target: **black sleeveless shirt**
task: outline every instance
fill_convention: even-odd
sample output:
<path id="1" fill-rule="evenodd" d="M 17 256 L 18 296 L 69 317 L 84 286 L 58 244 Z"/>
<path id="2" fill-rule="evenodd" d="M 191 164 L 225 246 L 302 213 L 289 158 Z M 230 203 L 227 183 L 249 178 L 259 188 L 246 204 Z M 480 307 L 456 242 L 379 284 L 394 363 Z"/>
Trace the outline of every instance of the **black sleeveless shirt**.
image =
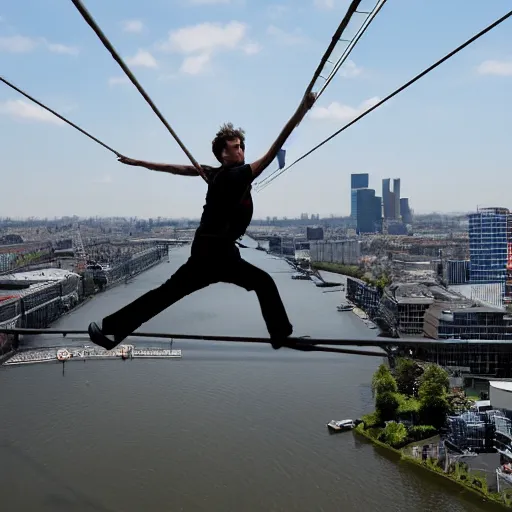
<path id="1" fill-rule="evenodd" d="M 253 203 L 251 195 L 251 185 L 253 178 L 251 167 L 248 163 L 234 167 L 222 167 L 210 170 L 207 175 L 208 181 L 208 189 L 199 227 L 196 232 L 196 237 L 214 238 L 232 242 L 243 236 L 252 219 L 253 213 Z"/>

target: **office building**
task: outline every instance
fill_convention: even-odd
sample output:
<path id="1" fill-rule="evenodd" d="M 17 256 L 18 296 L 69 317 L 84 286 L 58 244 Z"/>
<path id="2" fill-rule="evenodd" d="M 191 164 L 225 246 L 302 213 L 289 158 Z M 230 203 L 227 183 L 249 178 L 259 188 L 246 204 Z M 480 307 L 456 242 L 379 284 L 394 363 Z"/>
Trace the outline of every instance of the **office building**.
<path id="1" fill-rule="evenodd" d="M 357 189 L 364 189 L 368 188 L 369 184 L 369 174 L 365 173 L 359 174 L 351 174 L 351 212 L 350 216 L 354 219 L 357 219 Z"/>
<path id="2" fill-rule="evenodd" d="M 400 204 L 400 179 L 394 179 L 393 182 L 393 198 L 394 202 L 393 207 L 393 217 L 396 221 L 401 219 Z"/>
<path id="3" fill-rule="evenodd" d="M 373 233 L 381 231 L 382 211 L 382 199 L 375 195 L 375 190 L 371 189 L 357 189 L 357 233 Z"/>
<path id="4" fill-rule="evenodd" d="M 409 199 L 407 198 L 400 198 L 400 211 L 402 219 L 403 224 L 412 224 L 413 220 L 412 216 L 412 212 L 409 205 Z"/>
<path id="5" fill-rule="evenodd" d="M 368 173 L 365 173 L 361 174 L 351 174 L 351 189 L 369 188 L 369 175 Z"/>
<path id="6" fill-rule="evenodd" d="M 471 283 L 500 283 L 502 286 L 504 302 L 509 302 L 512 298 L 512 216 L 507 208 L 483 208 L 474 213 L 469 215 L 470 276 Z"/>
<path id="7" fill-rule="evenodd" d="M 383 211 L 384 219 L 389 220 L 401 220 L 401 209 L 400 186 L 400 178 L 393 179 L 393 192 L 390 188 L 391 179 L 387 178 L 382 180 L 382 193 Z"/>

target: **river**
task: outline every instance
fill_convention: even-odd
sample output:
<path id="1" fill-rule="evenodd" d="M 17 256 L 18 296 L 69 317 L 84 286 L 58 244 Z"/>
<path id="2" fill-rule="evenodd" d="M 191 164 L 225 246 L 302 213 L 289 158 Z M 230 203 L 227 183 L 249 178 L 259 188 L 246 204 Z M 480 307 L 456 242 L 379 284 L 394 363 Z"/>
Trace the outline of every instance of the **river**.
<path id="1" fill-rule="evenodd" d="M 257 345 L 177 341 L 172 346 L 183 350 L 182 360 L 93 361 L 13 367 L 0 367 L 0 479 L 2 483 L 1 508 L 6 511 L 126 512 L 181 511 L 400 511 L 473 512 L 496 509 L 456 486 L 422 470 L 394 460 L 388 454 L 349 432 L 330 436 L 324 424 L 331 419 L 355 418 L 372 410 L 371 375 L 382 359 L 351 355 L 303 353 Z M 227 284 L 218 284 L 189 296 L 142 327 L 146 331 L 254 336 L 267 335 L 255 295 Z M 297 334 L 322 337 L 375 336 L 353 313 L 336 311 L 341 292 L 316 287 L 309 281 L 290 280 L 293 272 L 285 262 L 253 249 L 242 249 L 243 257 L 272 273 L 280 289 Z M 171 259 L 138 276 L 130 284 L 113 287 L 55 323 L 55 328 L 81 329 L 165 280 L 188 256 L 189 246 L 172 251 Z M 56 344 L 42 335 L 25 341 L 28 346 Z"/>

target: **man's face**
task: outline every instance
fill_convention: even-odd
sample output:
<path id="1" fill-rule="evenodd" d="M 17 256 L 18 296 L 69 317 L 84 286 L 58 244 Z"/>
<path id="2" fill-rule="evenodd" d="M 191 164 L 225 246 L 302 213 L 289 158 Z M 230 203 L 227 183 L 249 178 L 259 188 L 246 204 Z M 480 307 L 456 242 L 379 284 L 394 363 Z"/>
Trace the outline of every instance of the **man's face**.
<path id="1" fill-rule="evenodd" d="M 241 147 L 240 140 L 239 138 L 226 142 L 226 146 L 222 154 L 223 164 L 236 164 L 243 163 L 245 158 L 244 151 Z"/>

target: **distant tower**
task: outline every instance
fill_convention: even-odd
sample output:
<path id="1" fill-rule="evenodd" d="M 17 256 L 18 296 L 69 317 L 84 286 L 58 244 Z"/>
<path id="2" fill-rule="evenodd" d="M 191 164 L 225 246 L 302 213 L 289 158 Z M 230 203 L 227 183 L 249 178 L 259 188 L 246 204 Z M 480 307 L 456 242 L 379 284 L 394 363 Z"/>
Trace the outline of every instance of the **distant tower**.
<path id="1" fill-rule="evenodd" d="M 357 221 L 357 189 L 364 189 L 368 188 L 369 184 L 369 173 L 361 173 L 359 174 L 351 174 L 351 212 L 350 216 Z"/>
<path id="2" fill-rule="evenodd" d="M 400 220 L 401 215 L 400 202 L 400 179 L 394 179 L 393 182 L 394 205 L 393 210 L 393 214 L 394 219 L 399 220 Z"/>

